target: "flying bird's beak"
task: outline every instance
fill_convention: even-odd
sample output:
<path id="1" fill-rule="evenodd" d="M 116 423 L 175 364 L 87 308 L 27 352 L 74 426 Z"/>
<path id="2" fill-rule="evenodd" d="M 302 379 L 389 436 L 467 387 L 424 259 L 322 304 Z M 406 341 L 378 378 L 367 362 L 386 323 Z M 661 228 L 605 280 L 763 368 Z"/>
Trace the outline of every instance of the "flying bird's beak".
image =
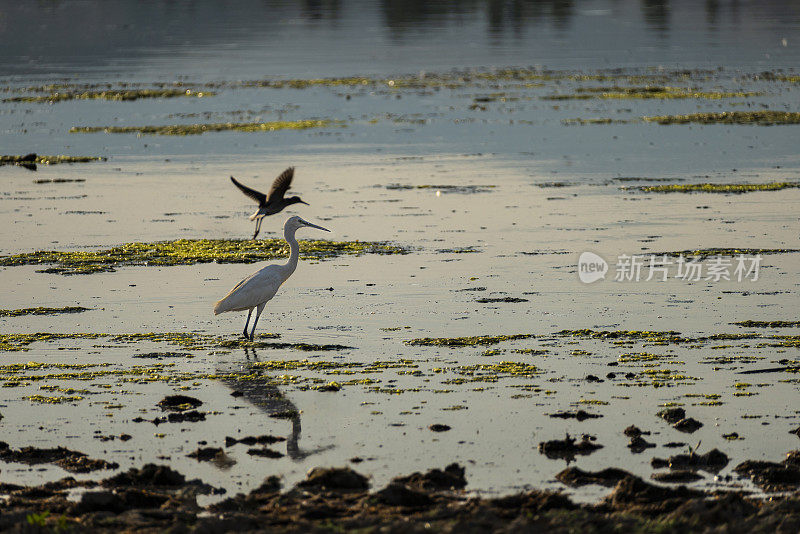
<path id="1" fill-rule="evenodd" d="M 299 199 L 299 203 L 302 203 L 306 205 L 310 205 L 310 204 L 304 201 L 300 200 Z"/>
<path id="2" fill-rule="evenodd" d="M 326 228 L 310 223 L 306 221 L 303 221 L 305 224 L 307 226 L 318 229 L 328 232 L 330 232 L 331 231 Z"/>

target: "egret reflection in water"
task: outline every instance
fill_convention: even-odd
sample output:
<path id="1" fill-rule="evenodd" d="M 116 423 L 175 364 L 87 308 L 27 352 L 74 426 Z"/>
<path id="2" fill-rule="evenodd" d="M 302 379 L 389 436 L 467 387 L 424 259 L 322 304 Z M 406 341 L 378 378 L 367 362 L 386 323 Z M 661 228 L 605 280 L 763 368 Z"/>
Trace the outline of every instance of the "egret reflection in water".
<path id="1" fill-rule="evenodd" d="M 323 446 L 310 449 L 302 449 L 299 443 L 302 431 L 301 418 L 301 410 L 287 397 L 267 374 L 256 363 L 260 361 L 255 348 L 244 348 L 245 361 L 234 361 L 220 362 L 217 368 L 218 374 L 240 376 L 244 379 L 229 378 L 219 380 L 233 391 L 241 394 L 241 398 L 260 410 L 269 417 L 282 416 L 275 419 L 287 419 L 291 425 L 291 429 L 286 438 L 286 454 L 294 461 L 301 461 L 312 455 L 332 449 L 334 445 Z"/>

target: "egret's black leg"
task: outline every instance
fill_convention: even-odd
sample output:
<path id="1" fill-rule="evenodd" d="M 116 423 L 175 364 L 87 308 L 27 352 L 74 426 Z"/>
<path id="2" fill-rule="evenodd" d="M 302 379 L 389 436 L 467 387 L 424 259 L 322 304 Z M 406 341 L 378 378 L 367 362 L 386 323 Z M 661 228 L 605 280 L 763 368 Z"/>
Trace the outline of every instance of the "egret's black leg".
<path id="1" fill-rule="evenodd" d="M 256 313 L 252 326 L 252 328 L 249 339 L 252 341 L 254 340 L 254 334 L 256 326 L 256 325 L 263 310 L 265 306 L 265 303 L 263 303 L 258 305 L 256 309 Z"/>
<path id="2" fill-rule="evenodd" d="M 246 321 L 243 332 L 243 336 L 246 338 L 248 338 L 248 336 L 247 329 L 250 318 L 252 311 L 252 307 L 248 312 L 247 320 Z"/>
<path id="3" fill-rule="evenodd" d="M 263 219 L 261 218 L 257 219 L 257 220 L 255 232 L 253 238 L 253 240 L 255 240 L 260 231 L 260 227 Z"/>

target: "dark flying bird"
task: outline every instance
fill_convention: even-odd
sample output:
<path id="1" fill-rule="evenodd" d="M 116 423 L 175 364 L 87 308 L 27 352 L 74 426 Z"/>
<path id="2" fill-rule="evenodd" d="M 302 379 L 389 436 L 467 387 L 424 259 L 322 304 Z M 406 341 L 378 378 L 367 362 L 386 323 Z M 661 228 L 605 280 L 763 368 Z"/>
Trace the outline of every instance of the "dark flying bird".
<path id="1" fill-rule="evenodd" d="M 299 196 L 295 196 L 288 198 L 284 198 L 285 192 L 290 188 L 294 173 L 294 167 L 289 167 L 275 179 L 269 192 L 267 195 L 245 186 L 237 181 L 233 176 L 230 177 L 231 181 L 246 195 L 258 202 L 259 206 L 257 212 L 250 216 L 250 220 L 257 220 L 253 240 L 259 235 L 262 219 L 266 216 L 275 214 L 283 210 L 287 206 L 296 203 L 309 204 L 302 200 Z"/>

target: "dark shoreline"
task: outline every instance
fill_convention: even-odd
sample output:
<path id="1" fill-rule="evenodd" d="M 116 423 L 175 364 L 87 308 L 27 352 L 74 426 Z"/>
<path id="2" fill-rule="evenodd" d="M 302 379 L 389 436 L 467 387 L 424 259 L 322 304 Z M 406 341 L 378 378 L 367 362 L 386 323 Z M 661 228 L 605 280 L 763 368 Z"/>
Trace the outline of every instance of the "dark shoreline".
<path id="1" fill-rule="evenodd" d="M 589 504 L 577 504 L 562 492 L 536 490 L 495 498 L 474 497 L 464 492 L 467 482 L 464 468 L 457 464 L 393 479 L 385 488 L 370 492 L 368 479 L 350 468 L 315 468 L 295 487 L 282 492 L 279 478 L 271 476 L 250 493 L 232 496 L 203 508 L 197 504 L 197 495 L 224 491 L 185 477 L 168 467 L 151 464 L 124 472 L 99 482 L 77 481 L 71 477 L 32 488 L 0 483 L 0 493 L 6 497 L 0 506 L 0 530 L 15 532 L 350 532 L 610 532 L 797 532 L 800 528 L 800 467 L 794 463 L 800 452 L 795 450 L 782 464 L 770 462 L 744 462 L 736 470 L 760 484 L 757 475 L 740 469 L 742 465 L 761 464 L 762 472 L 784 466 L 784 471 L 771 473 L 780 480 L 784 492 L 778 496 L 751 495 L 742 491 L 702 491 L 682 486 L 658 486 L 617 468 L 589 474 L 573 467 L 563 471 L 586 482 L 613 488 L 603 500 Z M 85 488 L 85 493 L 68 501 L 68 493 L 77 488 Z"/>

